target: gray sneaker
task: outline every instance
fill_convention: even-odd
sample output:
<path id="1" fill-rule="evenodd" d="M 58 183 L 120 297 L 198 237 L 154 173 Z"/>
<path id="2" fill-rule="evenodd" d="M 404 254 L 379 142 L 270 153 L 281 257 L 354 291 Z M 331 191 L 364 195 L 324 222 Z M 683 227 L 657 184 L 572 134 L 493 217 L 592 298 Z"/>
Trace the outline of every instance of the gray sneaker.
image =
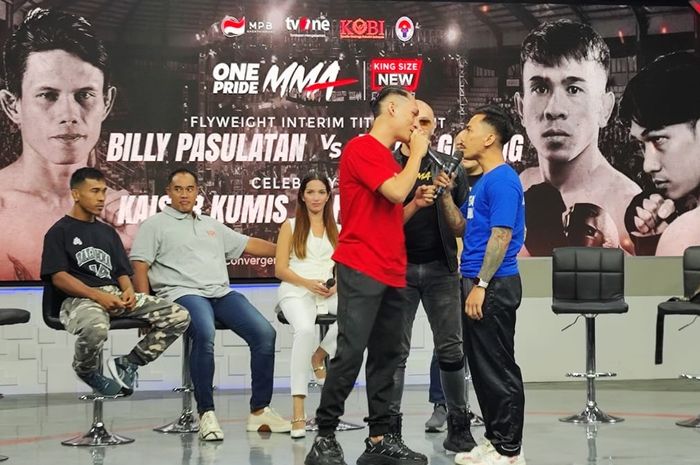
<path id="1" fill-rule="evenodd" d="M 425 432 L 442 432 L 446 430 L 447 412 L 446 405 L 442 404 L 435 404 L 433 413 L 429 419 L 425 424 Z"/>

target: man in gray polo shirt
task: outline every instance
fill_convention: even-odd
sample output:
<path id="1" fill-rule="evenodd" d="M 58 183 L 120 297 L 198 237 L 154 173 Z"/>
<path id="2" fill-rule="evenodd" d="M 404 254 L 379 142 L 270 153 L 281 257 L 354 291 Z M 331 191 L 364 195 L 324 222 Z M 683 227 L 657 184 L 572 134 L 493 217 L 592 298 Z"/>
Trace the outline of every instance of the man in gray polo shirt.
<path id="1" fill-rule="evenodd" d="M 276 332 L 265 317 L 241 294 L 229 288 L 227 261 L 239 257 L 244 252 L 258 256 L 274 257 L 276 244 L 256 238 L 250 238 L 234 231 L 211 217 L 198 214 L 193 211 L 198 191 L 197 178 L 192 171 L 182 168 L 170 174 L 166 191 L 171 200 L 171 206 L 166 206 L 163 211 L 146 220 L 140 227 L 132 247 L 130 256 L 134 271 L 134 283 L 137 291 L 148 293 L 149 285 L 157 295 L 177 302 L 190 312 L 191 322 L 187 335 L 192 339 L 192 347 L 190 368 L 200 420 L 199 436 L 202 440 L 215 441 L 223 439 L 223 433 L 214 414 L 213 390 L 215 321 L 219 322 L 243 338 L 249 346 L 251 354 L 252 393 L 247 431 L 269 430 L 273 432 L 289 432 L 292 425 L 269 407 L 273 386 L 274 353 Z"/>

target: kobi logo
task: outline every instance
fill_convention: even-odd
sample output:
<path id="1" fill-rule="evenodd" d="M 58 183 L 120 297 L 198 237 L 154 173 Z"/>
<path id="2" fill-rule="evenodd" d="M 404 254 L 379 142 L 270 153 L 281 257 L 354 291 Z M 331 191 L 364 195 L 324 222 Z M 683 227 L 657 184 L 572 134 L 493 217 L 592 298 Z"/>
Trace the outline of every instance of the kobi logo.
<path id="1" fill-rule="evenodd" d="M 226 15 L 221 21 L 220 28 L 225 37 L 234 37 L 239 36 L 245 33 L 246 21 L 245 16 L 240 19 Z"/>
<path id="2" fill-rule="evenodd" d="M 413 21 L 407 16 L 403 16 L 397 20 L 395 27 L 395 31 L 396 35 L 401 41 L 406 42 L 410 41 L 415 33 L 415 27 Z"/>
<path id="3" fill-rule="evenodd" d="M 330 21 L 324 18 L 312 19 L 306 17 L 294 18 L 286 17 L 285 22 L 287 30 L 293 32 L 289 35 L 292 37 L 321 37 L 325 38 L 330 30 Z"/>
<path id="4" fill-rule="evenodd" d="M 419 58 L 415 59 L 374 59 L 370 61 L 371 81 L 371 91 L 378 91 L 382 88 L 389 85 L 404 87 L 408 92 L 415 92 L 418 86 L 422 64 L 422 59 Z"/>
<path id="5" fill-rule="evenodd" d="M 340 39 L 384 39 L 385 37 L 384 20 L 379 20 L 358 18 L 354 20 L 348 19 L 341 19 L 339 23 L 339 35 Z"/>

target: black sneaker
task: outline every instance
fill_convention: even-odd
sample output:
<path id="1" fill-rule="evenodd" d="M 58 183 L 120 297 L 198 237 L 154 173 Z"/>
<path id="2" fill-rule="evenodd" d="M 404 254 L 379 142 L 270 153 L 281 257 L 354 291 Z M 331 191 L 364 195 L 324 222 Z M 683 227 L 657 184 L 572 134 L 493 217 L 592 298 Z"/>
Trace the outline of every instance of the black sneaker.
<path id="1" fill-rule="evenodd" d="M 457 453 L 462 452 L 469 452 L 476 446 L 476 442 L 473 437 L 470 430 L 470 423 L 468 414 L 466 410 L 458 410 L 456 411 L 449 411 L 447 417 L 447 436 L 443 443 L 443 447 L 448 451 Z"/>
<path id="2" fill-rule="evenodd" d="M 414 451 L 407 447 L 403 441 L 402 434 L 402 414 L 390 416 L 389 425 L 389 429 L 387 435 L 393 436 L 391 439 L 405 449 L 409 453 L 409 457 L 413 460 L 425 460 L 427 464 L 427 457 L 423 454 Z"/>
<path id="3" fill-rule="evenodd" d="M 403 443 L 399 436 L 390 433 L 385 435 L 382 440 L 375 444 L 368 437 L 365 441 L 366 449 L 363 453 L 357 460 L 357 465 L 427 465 L 428 461 L 425 455 L 414 452 Z"/>
<path id="4" fill-rule="evenodd" d="M 341 447 L 333 435 L 328 436 L 317 436 L 314 441 L 311 449 L 307 455 L 304 462 L 305 465 L 347 465 L 344 459 L 344 455 Z"/>
<path id="5" fill-rule="evenodd" d="M 123 392 L 120 384 L 114 380 L 106 377 L 97 371 L 92 371 L 87 373 L 80 373 L 76 375 L 89 386 L 98 394 L 105 396 L 115 396 Z"/>

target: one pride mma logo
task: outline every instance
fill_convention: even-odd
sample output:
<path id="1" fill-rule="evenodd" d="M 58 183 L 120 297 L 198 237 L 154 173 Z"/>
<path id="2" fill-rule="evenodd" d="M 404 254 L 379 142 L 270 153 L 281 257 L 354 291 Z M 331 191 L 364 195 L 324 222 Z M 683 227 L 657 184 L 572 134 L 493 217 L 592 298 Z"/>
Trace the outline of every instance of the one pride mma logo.
<path id="1" fill-rule="evenodd" d="M 339 35 L 340 39 L 384 39 L 385 37 L 384 20 L 379 20 L 358 18 L 354 20 L 348 19 L 341 19 L 339 23 Z"/>
<path id="2" fill-rule="evenodd" d="M 338 78 L 340 67 L 338 61 L 334 61 L 329 64 L 325 62 L 320 62 L 308 70 L 304 65 L 294 62 L 281 69 L 276 63 L 268 69 L 264 76 L 261 72 L 260 63 L 217 63 L 212 70 L 213 83 L 212 94 L 247 94 L 256 95 L 263 92 L 279 93 L 279 97 L 284 97 L 290 90 L 295 89 L 299 92 L 312 92 L 325 90 L 325 99 L 330 101 L 334 88 L 357 83 L 359 79 L 345 78 Z"/>
<path id="3" fill-rule="evenodd" d="M 234 17 L 229 16 L 225 16 L 221 21 L 220 28 L 225 37 L 234 37 L 239 36 L 245 33 L 246 20 L 245 17 L 238 19 Z"/>
<path id="4" fill-rule="evenodd" d="M 413 21 L 407 16 L 403 16 L 398 19 L 395 25 L 395 31 L 396 35 L 401 41 L 406 42 L 410 41 L 412 39 L 415 32 L 415 27 Z"/>
<path id="5" fill-rule="evenodd" d="M 382 88 L 389 85 L 404 87 L 408 92 L 415 92 L 419 82 L 420 74 L 422 67 L 422 59 L 419 58 L 415 59 L 373 59 L 370 63 L 371 81 L 370 83 L 372 91 L 378 91 Z"/>

